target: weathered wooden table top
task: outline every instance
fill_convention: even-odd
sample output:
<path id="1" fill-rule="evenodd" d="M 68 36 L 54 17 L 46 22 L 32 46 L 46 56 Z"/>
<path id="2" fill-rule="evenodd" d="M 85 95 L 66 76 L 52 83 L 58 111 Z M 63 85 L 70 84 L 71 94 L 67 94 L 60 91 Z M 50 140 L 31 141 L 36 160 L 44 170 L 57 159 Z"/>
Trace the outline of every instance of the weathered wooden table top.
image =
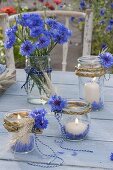
<path id="1" fill-rule="evenodd" d="M 17 82 L 10 87 L 0 98 L 0 120 L 1 118 L 0 125 L 0 170 L 38 170 L 45 169 L 45 168 L 34 166 L 27 164 L 28 161 L 33 161 L 38 162 L 42 161 L 46 164 L 49 160 L 49 158 L 42 158 L 36 150 L 26 155 L 22 155 L 14 154 L 7 150 L 8 147 L 9 135 L 2 125 L 4 116 L 8 111 L 18 109 L 29 109 L 45 107 L 48 111 L 49 126 L 40 137 L 41 140 L 52 147 L 58 155 L 60 157 L 65 161 L 62 166 L 54 168 L 48 168 L 52 170 L 54 169 L 59 170 L 80 170 L 85 169 L 83 170 L 97 169 L 99 170 L 104 169 L 109 170 L 107 169 L 113 170 L 113 161 L 110 160 L 110 155 L 113 150 L 113 76 L 111 76 L 110 80 L 105 82 L 105 106 L 103 111 L 97 112 L 91 112 L 91 129 L 89 134 L 87 138 L 83 141 L 75 142 L 64 141 L 63 145 L 69 148 L 88 150 L 94 151 L 92 153 L 86 152 L 77 152 L 77 156 L 73 155 L 72 151 L 68 151 L 64 149 L 60 148 L 59 144 L 54 141 L 57 140 L 61 140 L 60 130 L 58 125 L 54 117 L 50 112 L 48 105 L 40 106 L 34 105 L 27 103 L 27 97 L 25 91 L 21 87 L 24 81 L 26 76 L 23 70 L 19 69 L 21 70 L 17 70 Z M 68 99 L 78 99 L 78 79 L 73 72 L 62 72 L 58 71 L 52 73 L 52 80 L 55 86 L 58 93 L 62 96 Z M 44 150 L 45 153 L 50 151 Z"/>

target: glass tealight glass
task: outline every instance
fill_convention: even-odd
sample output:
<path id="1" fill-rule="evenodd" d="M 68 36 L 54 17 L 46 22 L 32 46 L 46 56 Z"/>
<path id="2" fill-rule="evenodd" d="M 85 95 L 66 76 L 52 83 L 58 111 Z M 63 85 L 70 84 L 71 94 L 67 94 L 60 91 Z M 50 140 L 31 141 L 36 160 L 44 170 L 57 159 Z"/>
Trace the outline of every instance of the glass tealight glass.
<path id="1" fill-rule="evenodd" d="M 62 128 L 61 131 L 64 138 L 70 140 L 74 141 L 83 140 L 88 134 L 90 127 L 90 113 L 91 109 L 88 104 L 84 103 L 80 101 L 68 101 L 67 109 L 66 107 L 63 111 L 62 121 L 61 119 Z"/>
<path id="2" fill-rule="evenodd" d="M 102 109 L 104 105 L 104 97 L 103 93 L 104 89 L 104 80 L 105 70 L 101 67 L 100 60 L 98 57 L 99 56 L 87 56 L 83 57 L 80 57 L 78 60 L 78 66 L 76 71 L 76 75 L 78 75 L 79 81 L 79 98 L 86 101 L 87 102 L 91 104 L 92 108 L 93 111 L 97 111 Z"/>
<path id="3" fill-rule="evenodd" d="M 31 110 L 23 109 L 19 109 L 21 110 L 14 110 L 9 112 L 4 118 L 4 127 L 9 131 L 7 132 L 11 132 L 11 140 L 9 142 L 11 151 L 15 153 L 28 153 L 34 150 L 35 138 L 33 132 L 32 134 L 32 129 L 34 122 L 34 120 L 28 116 L 29 112 L 31 112 Z"/>

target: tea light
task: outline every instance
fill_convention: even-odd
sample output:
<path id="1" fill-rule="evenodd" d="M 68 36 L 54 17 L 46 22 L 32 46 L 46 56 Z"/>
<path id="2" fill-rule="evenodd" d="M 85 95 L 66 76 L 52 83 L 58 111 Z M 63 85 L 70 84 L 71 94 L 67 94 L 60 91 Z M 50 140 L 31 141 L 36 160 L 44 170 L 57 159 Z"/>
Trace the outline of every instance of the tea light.
<path id="1" fill-rule="evenodd" d="M 74 122 L 69 122 L 66 124 L 64 130 L 65 128 L 65 133 L 67 138 L 74 140 L 79 140 L 84 138 L 87 134 L 89 130 L 89 124 L 87 124 L 83 122 L 78 121 L 77 117 Z"/>
<path id="2" fill-rule="evenodd" d="M 95 77 L 92 82 L 85 83 L 84 89 L 85 99 L 88 103 L 90 103 L 97 102 L 98 104 L 100 97 L 100 95 L 99 84 L 95 82 Z"/>

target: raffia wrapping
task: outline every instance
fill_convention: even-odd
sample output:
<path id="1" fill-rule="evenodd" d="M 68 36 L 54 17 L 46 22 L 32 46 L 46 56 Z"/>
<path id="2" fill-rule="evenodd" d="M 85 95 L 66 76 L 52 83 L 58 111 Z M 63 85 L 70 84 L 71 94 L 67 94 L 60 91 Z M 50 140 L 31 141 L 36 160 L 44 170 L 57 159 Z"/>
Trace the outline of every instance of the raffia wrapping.
<path id="1" fill-rule="evenodd" d="M 63 108 L 63 113 L 66 114 L 75 115 L 79 115 L 88 114 L 91 110 L 91 109 L 90 105 L 83 102 L 75 101 L 68 101 L 68 104 L 66 108 L 64 110 Z M 76 109 L 81 109 L 79 111 Z"/>
<path id="2" fill-rule="evenodd" d="M 88 77 L 92 78 L 96 77 L 100 77 L 106 74 L 106 70 L 105 69 L 101 67 L 94 68 L 88 67 L 90 68 L 86 67 L 88 68 L 84 67 L 86 68 L 80 67 L 75 67 L 75 74 L 80 77 Z"/>
<path id="3" fill-rule="evenodd" d="M 23 129 L 26 123 L 27 121 L 28 123 L 30 128 L 29 129 L 29 133 L 35 133 L 40 134 L 44 131 L 41 129 L 33 129 L 34 121 L 34 119 L 30 117 L 28 117 L 28 112 L 15 112 L 17 113 L 13 113 L 9 115 L 4 118 L 4 122 L 3 124 L 5 128 L 8 132 L 18 132 Z M 15 121 L 17 122 L 13 121 L 10 121 L 11 118 L 17 118 L 17 115 L 20 115 L 21 116 L 21 120 L 24 120 L 22 121 L 20 122 L 22 123 Z"/>

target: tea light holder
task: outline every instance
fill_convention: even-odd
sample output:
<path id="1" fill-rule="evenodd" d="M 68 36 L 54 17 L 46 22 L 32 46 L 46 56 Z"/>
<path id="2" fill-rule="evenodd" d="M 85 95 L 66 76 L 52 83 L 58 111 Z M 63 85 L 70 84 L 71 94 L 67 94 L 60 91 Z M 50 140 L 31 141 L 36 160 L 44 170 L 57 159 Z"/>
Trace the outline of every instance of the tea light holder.
<path id="1" fill-rule="evenodd" d="M 83 140 L 87 135 L 89 131 L 90 127 L 90 116 L 89 114 L 91 110 L 90 105 L 89 105 L 86 103 L 79 101 L 68 101 L 67 107 L 64 109 L 63 110 L 62 116 L 61 120 L 56 119 L 58 120 L 60 125 L 63 138 L 66 139 L 74 141 Z"/>
<path id="2" fill-rule="evenodd" d="M 35 140 L 33 132 L 34 133 L 42 133 L 42 131 L 41 129 L 33 130 L 34 120 L 33 118 L 29 117 L 29 114 L 30 110 L 15 110 L 17 111 L 12 111 L 5 116 L 4 121 L 4 127 L 9 131 L 7 132 L 12 132 L 11 135 L 10 147 L 11 151 L 18 153 L 28 153 L 34 150 L 34 142 Z"/>
<path id="3" fill-rule="evenodd" d="M 85 57 L 80 57 L 78 60 L 78 66 L 76 68 L 75 73 L 78 77 L 79 81 L 79 98 L 91 104 L 93 112 L 94 111 L 98 111 L 102 109 L 103 109 L 104 103 L 104 98 L 103 93 L 104 89 L 104 75 L 106 74 L 106 70 L 101 66 L 100 62 L 100 58 L 97 56 L 83 56 Z"/>

